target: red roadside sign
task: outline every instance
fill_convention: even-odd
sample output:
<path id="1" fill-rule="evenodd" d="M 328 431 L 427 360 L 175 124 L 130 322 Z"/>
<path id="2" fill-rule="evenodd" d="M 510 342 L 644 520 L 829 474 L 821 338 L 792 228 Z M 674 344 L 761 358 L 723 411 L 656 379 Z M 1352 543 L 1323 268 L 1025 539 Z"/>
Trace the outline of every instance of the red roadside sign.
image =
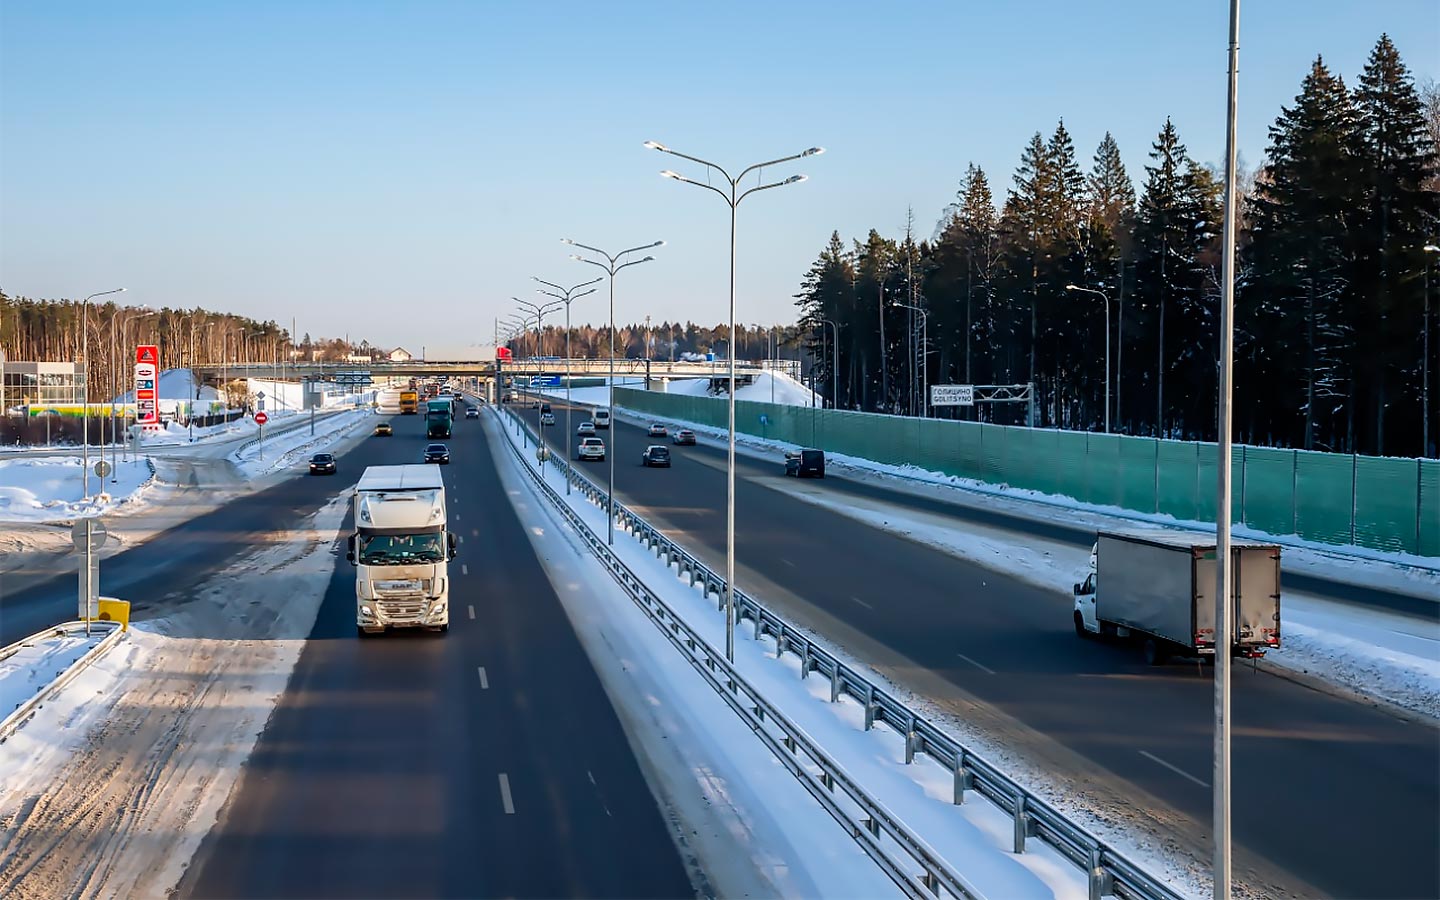
<path id="1" fill-rule="evenodd" d="M 263 411 L 259 411 L 255 413 L 254 418 L 255 422 L 260 425 L 264 425 L 268 420 L 268 415 Z"/>

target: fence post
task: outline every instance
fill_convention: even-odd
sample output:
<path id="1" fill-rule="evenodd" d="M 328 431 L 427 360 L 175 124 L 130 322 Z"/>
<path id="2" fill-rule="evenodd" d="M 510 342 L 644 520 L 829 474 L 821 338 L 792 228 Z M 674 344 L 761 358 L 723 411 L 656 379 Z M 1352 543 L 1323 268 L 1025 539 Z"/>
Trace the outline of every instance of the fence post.
<path id="1" fill-rule="evenodd" d="M 1423 498 L 1423 469 L 1424 459 L 1416 459 L 1416 465 L 1417 471 L 1415 500 L 1416 504 L 1415 545 L 1415 555 L 1421 555 L 1422 522 Z"/>
<path id="2" fill-rule="evenodd" d="M 1297 448 L 1292 450 L 1292 523 L 1291 534 L 1298 536 L 1298 454 L 1299 450 Z"/>
<path id="3" fill-rule="evenodd" d="M 1157 437 L 1154 441 L 1154 463 L 1153 486 L 1153 512 L 1158 514 L 1160 512 L 1159 507 L 1159 453 L 1160 439 Z"/>
<path id="4" fill-rule="evenodd" d="M 1248 465 L 1248 460 L 1247 445 L 1241 444 L 1242 456 L 1242 464 L 1240 468 L 1240 513 L 1239 520 L 1243 525 L 1246 521 L 1246 489 L 1247 481 L 1246 472 Z"/>
<path id="5" fill-rule="evenodd" d="M 1356 542 L 1356 526 L 1357 504 L 1356 490 L 1358 475 L 1358 453 L 1352 450 L 1352 474 L 1351 497 L 1350 543 L 1353 547 Z"/>

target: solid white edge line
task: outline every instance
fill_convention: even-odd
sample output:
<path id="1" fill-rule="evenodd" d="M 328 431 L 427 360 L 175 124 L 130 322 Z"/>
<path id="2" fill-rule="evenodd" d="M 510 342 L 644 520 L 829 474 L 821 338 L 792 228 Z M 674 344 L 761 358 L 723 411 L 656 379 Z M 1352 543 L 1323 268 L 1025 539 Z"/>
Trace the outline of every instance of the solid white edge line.
<path id="1" fill-rule="evenodd" d="M 957 653 L 956 656 L 989 674 L 993 675 L 997 673 L 988 667 L 961 653 Z"/>
<path id="2" fill-rule="evenodd" d="M 513 815 L 515 811 L 508 776 L 507 774 L 502 772 L 498 776 L 503 805 L 505 814 L 509 815 Z"/>
<path id="3" fill-rule="evenodd" d="M 1138 751 L 1141 755 L 1183 777 L 1205 789 L 1210 789 L 1210 784 L 1190 774 L 1168 762 L 1144 750 Z"/>

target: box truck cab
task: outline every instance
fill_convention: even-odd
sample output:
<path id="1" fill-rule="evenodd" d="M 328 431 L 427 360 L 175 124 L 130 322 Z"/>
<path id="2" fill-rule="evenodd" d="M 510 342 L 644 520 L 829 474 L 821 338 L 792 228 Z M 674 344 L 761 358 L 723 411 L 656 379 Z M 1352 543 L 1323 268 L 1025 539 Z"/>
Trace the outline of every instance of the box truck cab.
<path id="1" fill-rule="evenodd" d="M 388 628 L 426 628 L 441 632 L 449 630 L 448 562 L 455 557 L 457 539 L 448 529 L 445 493 L 439 470 L 428 465 L 368 466 L 357 484 L 354 499 L 354 533 L 350 536 L 347 558 L 356 568 L 357 631 L 360 636 L 382 633 Z"/>
<path id="2" fill-rule="evenodd" d="M 609 409 L 601 407 L 594 410 L 592 420 L 596 428 L 601 429 L 608 429 L 611 425 L 611 413 Z"/>
<path id="3" fill-rule="evenodd" d="M 1212 536 L 1155 531 L 1139 533 L 1100 533 L 1092 550 L 1088 577 L 1074 588 L 1073 622 L 1077 635 L 1134 640 L 1142 645 L 1147 664 L 1159 665 L 1172 656 L 1198 657 L 1212 663 L 1216 652 L 1215 627 L 1216 545 Z M 1274 545 L 1232 542 L 1232 655 L 1255 658 L 1280 645 L 1280 548 Z"/>

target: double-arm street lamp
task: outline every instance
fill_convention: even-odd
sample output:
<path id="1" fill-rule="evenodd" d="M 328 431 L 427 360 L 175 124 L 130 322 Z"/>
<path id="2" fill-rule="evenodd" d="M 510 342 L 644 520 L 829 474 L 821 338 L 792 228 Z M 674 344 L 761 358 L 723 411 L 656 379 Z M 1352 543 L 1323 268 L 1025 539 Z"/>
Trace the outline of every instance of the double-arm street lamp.
<path id="1" fill-rule="evenodd" d="M 554 298 L 564 304 L 566 316 L 565 335 L 565 358 L 566 416 L 565 437 L 566 447 L 573 440 L 571 390 L 571 320 L 570 307 L 574 300 L 596 293 L 596 289 L 592 286 L 603 280 L 603 276 L 567 288 L 532 275 L 532 280 L 555 290 L 536 289 L 538 293 Z M 571 491 L 571 480 L 566 478 L 566 490 L 567 496 Z"/>
<path id="2" fill-rule="evenodd" d="M 609 370 L 607 403 L 612 424 L 611 433 L 611 445 L 606 450 L 609 466 L 607 493 L 607 543 L 613 546 L 614 504 L 614 470 L 618 428 L 613 425 L 615 418 L 614 392 L 615 368 L 614 280 L 617 273 L 624 268 L 655 260 L 653 256 L 624 261 L 628 254 L 663 246 L 665 242 L 661 240 L 649 244 L 627 249 L 613 255 L 593 246 L 584 245 L 567 238 L 561 242 L 604 257 L 605 263 L 573 253 L 571 259 L 599 267 L 609 275 Z"/>
<path id="3" fill-rule="evenodd" d="M 732 178 L 725 169 L 711 162 L 673 150 L 654 141 L 647 141 L 643 146 L 702 165 L 720 175 L 728 188 L 724 190 L 710 183 L 693 180 L 670 170 L 661 171 L 663 176 L 713 192 L 724 200 L 730 210 L 729 336 L 731 341 L 729 357 L 727 491 L 727 532 L 725 600 L 727 620 L 726 629 L 726 653 L 728 662 L 734 662 L 734 586 L 735 427 L 735 272 L 737 207 L 750 194 L 805 181 L 806 175 L 793 175 L 780 181 L 758 184 L 742 191 L 739 184 L 748 175 L 768 167 L 823 153 L 823 148 L 813 147 L 799 153 L 751 165 Z"/>
<path id="4" fill-rule="evenodd" d="M 1110 395 L 1111 377 L 1110 340 L 1110 301 L 1104 292 L 1067 283 L 1065 290 L 1072 292 L 1086 293 L 1100 297 L 1104 305 L 1105 317 L 1105 432 L 1108 435 L 1111 431 L 1110 415 L 1111 411 Z"/>
<path id="5" fill-rule="evenodd" d="M 518 298 L 512 297 L 514 301 L 522 306 L 525 311 L 535 317 L 539 351 L 537 355 L 543 359 L 544 355 L 543 315 L 560 309 L 562 304 L 558 302 L 553 302 L 538 304 Z"/>
<path id="6" fill-rule="evenodd" d="M 90 301 L 96 297 L 126 292 L 124 287 L 90 294 L 82 300 L 82 356 L 83 360 L 82 377 L 83 384 L 82 393 L 83 465 L 83 495 L 86 500 L 90 498 L 89 483 L 90 466 L 89 461 L 89 438 L 88 421 L 90 385 L 89 372 L 88 338 L 89 334 L 88 321 L 88 309 Z"/>
<path id="7" fill-rule="evenodd" d="M 920 314 L 922 318 L 922 348 L 920 355 L 922 371 L 922 402 L 921 407 L 922 417 L 929 417 L 928 376 L 928 311 L 918 306 L 898 302 L 893 305 L 899 308 L 904 308 Z M 913 342 L 913 330 L 910 338 Z M 911 384 L 913 390 L 913 378 Z"/>

